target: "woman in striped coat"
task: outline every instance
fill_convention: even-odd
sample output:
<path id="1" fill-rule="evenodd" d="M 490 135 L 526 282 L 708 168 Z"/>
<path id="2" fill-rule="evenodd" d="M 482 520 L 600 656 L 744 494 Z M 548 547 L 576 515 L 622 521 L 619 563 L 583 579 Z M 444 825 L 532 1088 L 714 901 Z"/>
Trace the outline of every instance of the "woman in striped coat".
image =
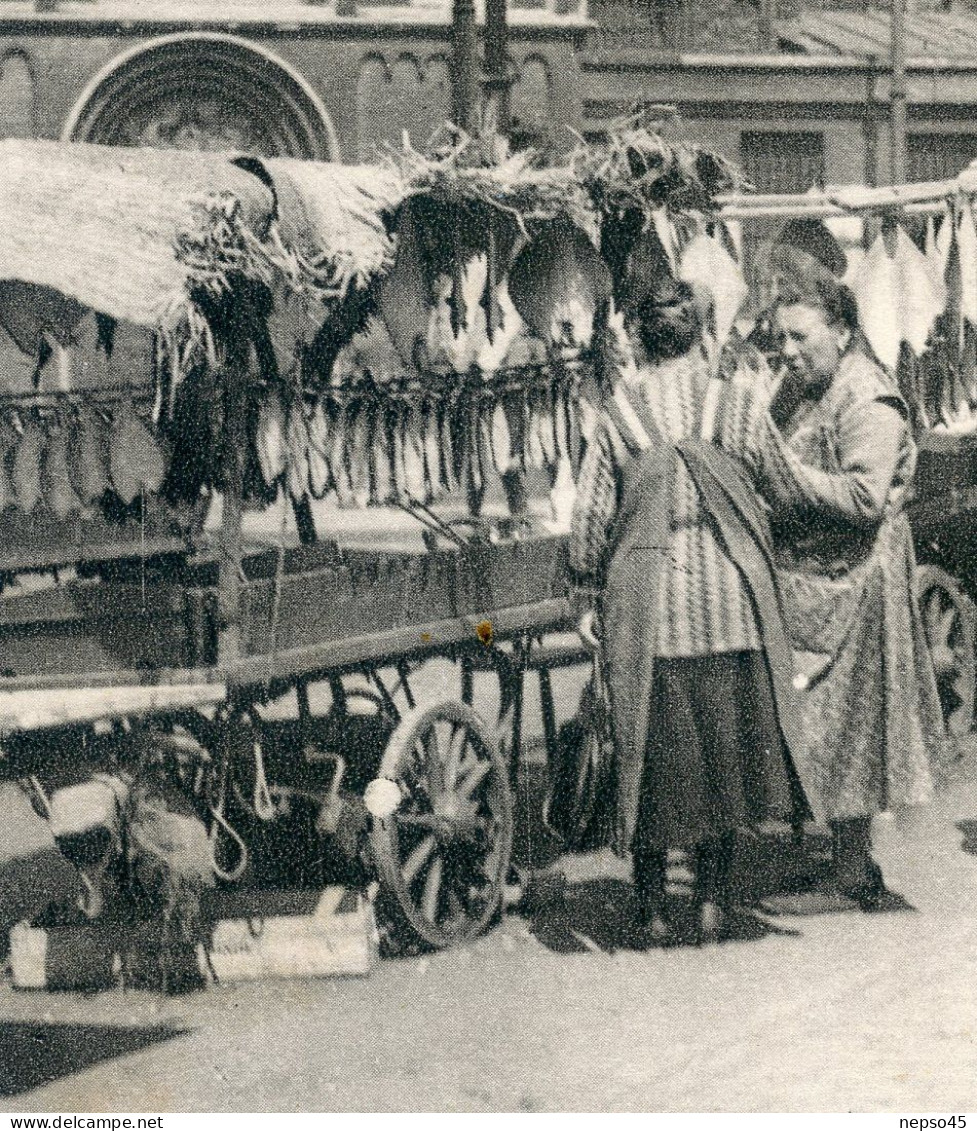
<path id="1" fill-rule="evenodd" d="M 571 566 L 579 583 L 596 587 L 615 734 L 618 850 L 633 852 L 634 878 L 647 931 L 658 940 L 672 932 L 663 898 L 667 849 L 680 846 L 694 850 L 699 929 L 706 937 L 719 933 L 729 896 L 729 874 L 735 829 L 772 818 L 789 819 L 795 801 L 787 750 L 796 745 L 789 659 L 768 558 L 764 519 L 738 457 L 746 454 L 766 399 L 755 381 L 717 379 L 705 352 L 694 297 L 684 285 L 665 278 L 629 320 L 611 352 L 611 387 L 582 469 L 571 534 Z"/>

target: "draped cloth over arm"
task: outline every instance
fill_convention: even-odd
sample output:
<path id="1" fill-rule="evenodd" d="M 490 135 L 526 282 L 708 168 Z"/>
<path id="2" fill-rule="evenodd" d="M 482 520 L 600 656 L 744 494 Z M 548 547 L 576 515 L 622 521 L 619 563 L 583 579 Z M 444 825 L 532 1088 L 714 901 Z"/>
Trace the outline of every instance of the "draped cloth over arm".
<path id="1" fill-rule="evenodd" d="M 737 460 L 704 441 L 687 441 L 675 446 L 659 431 L 638 389 L 621 384 L 604 407 L 604 423 L 609 444 L 602 459 L 615 461 L 619 480 L 612 505 L 607 490 L 585 490 L 586 499 L 604 498 L 606 507 L 576 521 L 578 534 L 590 529 L 590 544 L 602 546 L 607 563 L 601 574 L 603 585 L 602 609 L 615 741 L 617 805 L 617 850 L 627 851 L 635 831 L 648 736 L 656 721 L 651 717 L 660 607 L 659 592 L 669 549 L 670 500 L 680 457 L 692 475 L 710 520 L 748 587 L 759 620 L 783 738 L 789 751 L 801 750 L 796 697 L 792 682 L 791 659 L 780 615 L 768 532 L 755 490 Z M 593 574 L 597 556 L 582 536 L 574 553 L 577 564 Z M 804 785 L 804 766 L 797 765 L 798 776 Z M 591 485 L 603 476 L 590 475 Z"/>

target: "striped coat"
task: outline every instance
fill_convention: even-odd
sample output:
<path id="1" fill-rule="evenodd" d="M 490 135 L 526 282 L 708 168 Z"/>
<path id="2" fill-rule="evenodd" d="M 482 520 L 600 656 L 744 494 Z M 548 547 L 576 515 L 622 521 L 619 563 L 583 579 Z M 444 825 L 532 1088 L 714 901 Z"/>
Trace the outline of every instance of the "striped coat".
<path id="1" fill-rule="evenodd" d="M 668 549 L 660 584 L 655 653 L 664 658 L 692 657 L 744 650 L 759 650 L 761 643 L 754 610 L 743 578 L 731 560 L 703 506 L 698 491 L 685 464 L 679 460 L 672 485 L 668 521 Z M 702 437 L 752 465 L 762 411 L 763 381 L 741 378 L 714 383 L 716 397 L 706 398 L 711 375 L 709 363 L 703 353 L 697 351 L 657 366 L 625 369 L 625 380 L 639 390 L 660 433 L 673 442 Z M 598 586 L 614 543 L 623 456 L 613 428 L 606 425 L 596 430 L 581 471 L 571 537 L 571 566 L 580 577 Z M 713 401 L 707 414 L 707 400 Z"/>
<path id="2" fill-rule="evenodd" d="M 589 454 L 573 522 L 571 564 L 580 580 L 599 587 L 605 661 L 611 694 L 617 791 L 615 848 L 626 852 L 635 831 L 648 736 L 657 724 L 652 717 L 654 674 L 663 655 L 682 655 L 681 648 L 696 648 L 692 655 L 743 649 L 765 652 L 783 738 L 790 751 L 800 746 L 790 668 L 790 654 L 779 611 L 767 525 L 753 484 L 742 463 L 703 437 L 750 441 L 758 414 L 756 385 L 744 380 L 710 380 L 705 360 L 697 356 L 653 370 L 625 372 L 605 402 Z M 665 427 L 673 421 L 679 437 L 674 440 Z M 672 384 L 655 387 L 666 375 Z M 802 783 L 806 774 L 796 765 Z"/>

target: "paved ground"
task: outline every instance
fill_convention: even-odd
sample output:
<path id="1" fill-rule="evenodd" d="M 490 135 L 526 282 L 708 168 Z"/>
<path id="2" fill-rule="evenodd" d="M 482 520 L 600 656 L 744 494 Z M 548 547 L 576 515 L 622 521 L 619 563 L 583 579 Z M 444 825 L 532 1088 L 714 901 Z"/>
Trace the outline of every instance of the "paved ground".
<path id="1" fill-rule="evenodd" d="M 509 918 L 485 940 L 451 953 L 382 963 L 370 979 L 221 988 L 184 1000 L 161 1000 L 148 995 L 32 995 L 0 987 L 0 1111 L 442 1110 L 823 1111 L 946 1112 L 977 1109 L 977 914 L 977 787 L 964 781 L 912 829 L 879 821 L 875 842 L 888 879 L 917 910 L 874 917 L 858 913 L 790 920 L 743 919 L 750 938 L 702 949 L 638 953 L 625 945 L 628 889 L 619 863 L 602 856 L 567 861 L 567 886 L 555 885 L 534 913 Z"/>

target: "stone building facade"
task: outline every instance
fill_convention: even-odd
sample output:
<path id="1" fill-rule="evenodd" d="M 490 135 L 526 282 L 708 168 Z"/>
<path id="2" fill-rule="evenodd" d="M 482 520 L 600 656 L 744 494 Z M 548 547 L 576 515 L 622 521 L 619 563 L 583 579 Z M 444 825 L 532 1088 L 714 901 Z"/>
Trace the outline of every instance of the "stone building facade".
<path id="1" fill-rule="evenodd" d="M 440 4 L 392 3 L 363 7 L 347 0 L 319 3 L 203 0 L 194 4 L 148 0 L 41 0 L 36 4 L 0 0 L 0 133 L 109 143 L 252 149 L 258 152 L 350 161 L 369 159 L 379 145 L 400 143 L 406 131 L 418 147 L 450 113 L 450 9 Z M 532 129 L 557 123 L 578 124 L 576 52 L 586 28 L 583 13 L 558 0 L 554 9 L 526 0 L 529 6 L 512 11 L 513 112 Z"/>
<path id="2" fill-rule="evenodd" d="M 405 135 L 419 148 L 450 113 L 450 0 L 390 0 L 365 6 L 353 0 L 46 0 L 0 0 L 0 135 L 92 140 L 107 143 L 232 148 L 350 161 L 368 160 L 384 145 L 400 145 Z M 637 101 L 675 105 L 685 132 L 741 162 L 757 188 L 799 191 L 818 183 L 887 181 L 888 16 L 855 3 L 784 0 L 588 0 L 534 0 L 510 0 L 513 114 L 521 128 L 571 142 L 578 132 L 594 134 Z M 947 175 L 976 156 L 977 17 L 965 10 L 926 11 L 916 3 L 909 18 L 910 172 L 917 178 Z"/>

